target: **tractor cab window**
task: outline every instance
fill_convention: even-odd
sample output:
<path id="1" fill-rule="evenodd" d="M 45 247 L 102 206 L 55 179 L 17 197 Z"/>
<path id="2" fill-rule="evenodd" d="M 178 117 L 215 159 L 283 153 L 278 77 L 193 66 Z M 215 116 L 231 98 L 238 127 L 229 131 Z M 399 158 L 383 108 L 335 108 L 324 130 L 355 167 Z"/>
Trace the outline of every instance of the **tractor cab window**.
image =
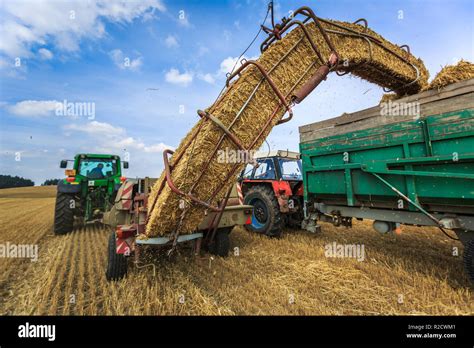
<path id="1" fill-rule="evenodd" d="M 81 159 L 79 165 L 79 174 L 86 177 L 90 179 L 102 179 L 110 177 L 117 173 L 117 163 L 115 159 L 85 158 L 87 159 Z"/>
<path id="2" fill-rule="evenodd" d="M 249 163 L 248 163 L 242 173 L 241 177 L 244 179 L 249 179 L 253 176 L 252 175 L 254 169 L 254 165 Z"/>
<path id="3" fill-rule="evenodd" d="M 271 159 L 266 159 L 262 160 L 258 160 L 258 165 L 255 171 L 254 178 L 253 176 L 254 179 L 267 180 L 272 180 L 276 179 L 275 169 L 274 167 L 273 160 Z"/>
<path id="4" fill-rule="evenodd" d="M 280 168 L 283 180 L 302 180 L 302 174 L 301 169 L 302 167 L 301 160 L 281 159 L 279 159 Z"/>

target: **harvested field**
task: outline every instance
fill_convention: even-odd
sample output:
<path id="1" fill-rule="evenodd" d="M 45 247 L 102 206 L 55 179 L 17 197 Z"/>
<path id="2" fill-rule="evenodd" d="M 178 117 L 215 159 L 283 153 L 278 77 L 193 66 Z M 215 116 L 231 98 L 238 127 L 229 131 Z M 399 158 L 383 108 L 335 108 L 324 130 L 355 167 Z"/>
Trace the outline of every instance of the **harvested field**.
<path id="1" fill-rule="evenodd" d="M 474 315 L 474 296 L 462 267 L 462 247 L 460 243 L 450 240 L 436 229 L 404 227 L 401 235 L 381 236 L 372 229 L 369 221 L 355 222 L 354 229 L 338 228 L 324 223 L 322 233 L 316 236 L 303 231 L 285 231 L 284 237 L 278 240 L 252 234 L 238 227 L 231 234 L 232 248 L 238 247 L 239 256 L 232 255 L 225 259 L 204 254 L 197 262 L 185 251 L 171 260 L 150 255 L 151 266 L 141 269 L 133 269 L 123 281 L 109 284 L 104 277 L 108 231 L 99 226 L 89 226 L 64 236 L 54 236 L 52 232 L 54 199 L 54 187 L 47 189 L 33 187 L 0 191 L 1 226 L 0 243 L 39 243 L 39 260 L 0 259 L 1 274 L 0 285 L 0 314 L 67 314 L 82 315 L 86 314 L 179 315 L 257 315 L 261 314 L 320 315 L 424 314 L 443 315 Z M 324 246 L 334 242 L 341 244 L 365 244 L 366 260 L 326 258 Z M 453 247 L 459 248 L 460 256 L 452 256 Z"/>
<path id="2" fill-rule="evenodd" d="M 352 74 L 379 85 L 393 89 L 399 95 L 417 93 L 427 85 L 428 73 L 422 61 L 398 46 L 389 42 L 373 31 L 360 25 L 335 21 L 325 21 L 320 25 L 324 27 L 341 60 L 338 70 Z M 169 175 L 178 189 L 185 193 L 192 193 L 194 197 L 216 207 L 227 191 L 235 182 L 235 175 L 246 165 L 242 163 L 222 163 L 217 160 L 218 151 L 238 150 L 237 145 L 232 142 L 216 124 L 203 117 L 193 128 L 182 141 L 171 160 L 172 173 Z M 248 66 L 228 87 L 215 103 L 206 110 L 235 135 L 245 150 L 258 150 L 272 129 L 283 116 L 286 110 L 268 80 L 262 80 L 262 74 L 256 66 Z M 315 23 L 307 23 L 303 27 L 320 51 L 320 58 L 314 51 L 302 28 L 298 27 L 270 46 L 256 62 L 266 71 L 286 103 L 290 103 L 294 94 L 325 64 L 330 56 L 331 50 Z M 166 183 L 164 172 L 155 184 L 151 198 L 151 210 L 146 232 L 148 236 L 163 235 L 177 232 L 188 233 L 196 229 L 201 220 L 205 207 L 175 193 Z M 179 199 L 187 199 L 187 208 L 181 211 Z M 362 35 L 370 35 L 370 39 Z"/>

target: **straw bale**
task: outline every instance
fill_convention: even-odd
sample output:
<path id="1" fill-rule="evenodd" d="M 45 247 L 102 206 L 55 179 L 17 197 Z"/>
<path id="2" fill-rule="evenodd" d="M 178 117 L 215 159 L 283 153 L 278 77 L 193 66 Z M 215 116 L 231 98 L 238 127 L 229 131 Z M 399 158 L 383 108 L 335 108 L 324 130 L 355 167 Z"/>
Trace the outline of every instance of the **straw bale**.
<path id="1" fill-rule="evenodd" d="M 460 60 L 457 64 L 453 65 L 448 65 L 442 68 L 442 70 L 437 74 L 433 80 L 426 89 L 440 89 L 450 84 L 457 82 L 474 78 L 474 64 L 468 61 Z"/>

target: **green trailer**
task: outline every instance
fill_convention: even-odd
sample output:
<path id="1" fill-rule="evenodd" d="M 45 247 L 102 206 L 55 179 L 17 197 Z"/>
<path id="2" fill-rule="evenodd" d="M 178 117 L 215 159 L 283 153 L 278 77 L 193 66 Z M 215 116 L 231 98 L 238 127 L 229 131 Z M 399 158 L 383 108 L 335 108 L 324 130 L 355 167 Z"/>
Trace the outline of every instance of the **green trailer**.
<path id="1" fill-rule="evenodd" d="M 374 220 L 374 228 L 381 233 L 392 232 L 399 223 L 421 226 L 437 226 L 449 235 L 456 235 L 465 246 L 464 259 L 469 276 L 474 282 L 474 79 L 450 85 L 439 91 L 429 91 L 381 104 L 369 109 L 300 127 L 300 148 L 303 172 L 305 211 L 304 227 L 312 231 L 318 230 L 317 221 L 330 221 L 337 225 L 351 226 L 353 218 Z"/>

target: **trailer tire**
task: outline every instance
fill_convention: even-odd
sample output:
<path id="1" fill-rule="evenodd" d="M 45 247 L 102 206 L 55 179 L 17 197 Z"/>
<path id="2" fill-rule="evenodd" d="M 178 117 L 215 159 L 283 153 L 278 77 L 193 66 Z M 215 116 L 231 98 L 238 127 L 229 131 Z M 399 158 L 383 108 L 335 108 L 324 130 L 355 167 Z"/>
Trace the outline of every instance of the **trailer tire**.
<path id="1" fill-rule="evenodd" d="M 225 228 L 217 229 L 215 239 L 209 247 L 209 249 L 210 253 L 219 256 L 223 257 L 227 257 L 229 253 L 230 247 L 230 240 L 229 235 L 232 229 L 233 228 Z"/>
<path id="2" fill-rule="evenodd" d="M 474 239 L 471 239 L 465 243 L 465 246 L 463 258 L 465 269 L 472 283 L 474 284 Z"/>
<path id="3" fill-rule="evenodd" d="M 54 227 L 54 234 L 58 235 L 62 235 L 70 232 L 73 230 L 74 214 L 73 210 L 70 206 L 71 200 L 74 200 L 74 195 L 60 192 L 57 192 L 56 200 L 55 204 Z"/>
<path id="4" fill-rule="evenodd" d="M 258 185 L 251 187 L 245 196 L 244 202 L 249 205 L 253 205 L 254 209 L 252 215 L 252 223 L 245 226 L 249 231 L 264 234 L 270 237 L 280 237 L 282 233 L 282 229 L 284 225 L 284 220 L 280 211 L 280 207 L 277 199 L 271 187 Z"/>
<path id="5" fill-rule="evenodd" d="M 109 238 L 108 245 L 108 261 L 106 273 L 106 279 L 109 281 L 120 280 L 126 275 L 128 266 L 127 258 L 124 255 L 116 253 L 116 238 L 115 231 L 112 231 Z"/>

